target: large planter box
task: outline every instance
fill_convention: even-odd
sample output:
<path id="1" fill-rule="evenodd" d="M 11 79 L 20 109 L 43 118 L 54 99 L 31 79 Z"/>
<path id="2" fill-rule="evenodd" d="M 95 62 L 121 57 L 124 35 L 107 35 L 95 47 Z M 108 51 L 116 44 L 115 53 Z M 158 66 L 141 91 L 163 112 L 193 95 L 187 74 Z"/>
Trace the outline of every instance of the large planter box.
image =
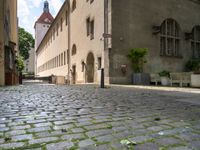
<path id="1" fill-rule="evenodd" d="M 132 77 L 132 81 L 134 82 L 131 82 L 135 85 L 150 85 L 150 75 L 146 73 L 134 73 Z"/>
<path id="2" fill-rule="evenodd" d="M 61 85 L 65 84 L 65 77 L 63 76 L 57 76 L 56 79 L 56 84 Z"/>
<path id="3" fill-rule="evenodd" d="M 191 77 L 191 86 L 194 87 L 200 87 L 200 74 L 192 74 Z"/>
<path id="4" fill-rule="evenodd" d="M 167 77 L 161 77 L 161 85 L 165 86 L 169 86 L 170 84 L 170 79 Z"/>

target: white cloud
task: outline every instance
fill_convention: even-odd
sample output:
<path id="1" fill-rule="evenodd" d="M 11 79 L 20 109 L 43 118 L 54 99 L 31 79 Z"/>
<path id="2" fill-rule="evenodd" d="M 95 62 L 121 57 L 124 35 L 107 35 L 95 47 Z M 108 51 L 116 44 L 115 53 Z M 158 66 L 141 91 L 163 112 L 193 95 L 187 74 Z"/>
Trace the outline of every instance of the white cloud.
<path id="1" fill-rule="evenodd" d="M 44 1 L 42 0 L 28 0 L 31 2 L 33 2 L 31 3 L 35 6 L 33 7 L 39 8 L 41 3 Z"/>
<path id="2" fill-rule="evenodd" d="M 42 13 L 43 11 L 43 4 L 45 0 L 18 0 L 18 12 L 19 22 L 19 26 L 25 28 L 25 30 L 29 32 L 33 35 L 34 35 L 34 24 L 35 22 Z M 50 6 L 49 6 L 51 10 L 52 15 L 55 17 L 62 5 L 64 1 L 65 0 L 48 0 Z"/>

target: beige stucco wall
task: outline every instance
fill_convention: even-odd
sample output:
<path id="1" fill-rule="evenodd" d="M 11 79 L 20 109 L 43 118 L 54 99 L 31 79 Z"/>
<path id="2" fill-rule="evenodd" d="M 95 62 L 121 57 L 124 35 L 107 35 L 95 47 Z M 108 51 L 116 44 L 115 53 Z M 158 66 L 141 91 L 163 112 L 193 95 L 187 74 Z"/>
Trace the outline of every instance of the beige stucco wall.
<path id="1" fill-rule="evenodd" d="M 15 52 L 18 53 L 18 29 L 17 12 L 17 0 L 1 0 L 0 3 L 0 40 L 0 85 L 4 85 L 5 83 L 5 74 L 4 63 L 4 47 L 5 45 L 9 46 L 9 44 L 8 42 L 10 41 L 14 43 L 16 43 Z M 8 19 L 9 17 L 8 21 L 7 32 L 4 27 L 4 26 L 6 15 Z M 9 12 L 10 14 L 7 13 Z"/>
<path id="2" fill-rule="evenodd" d="M 67 9 L 66 4 L 55 19 L 41 43 L 37 50 L 37 76 L 42 77 L 44 77 L 52 75 L 52 74 L 58 76 L 67 76 L 68 72 L 67 61 L 66 59 L 66 65 L 64 65 L 43 71 L 39 71 L 38 68 L 50 60 L 56 57 L 62 53 L 64 54 L 64 51 L 67 55 L 67 47 L 68 49 L 67 38 L 68 26 L 66 25 L 65 14 Z M 59 30 L 58 37 L 55 31 L 55 41 L 52 36 L 52 42 L 51 40 L 51 36 L 54 28 L 56 32 L 57 23 L 59 23 Z M 60 29 L 60 21 L 62 17 L 63 19 L 63 29 L 61 33 Z"/>
<path id="3" fill-rule="evenodd" d="M 77 49 L 77 53 L 75 56 L 71 56 L 71 69 L 73 65 L 76 65 L 76 71 L 77 69 L 76 76 L 76 82 L 79 83 L 85 83 L 85 75 L 86 71 L 82 72 L 82 67 L 81 62 L 83 61 L 86 63 L 87 56 L 89 52 L 93 52 L 95 61 L 95 66 L 94 81 L 97 82 L 99 81 L 100 75 L 99 77 L 100 72 L 97 68 L 97 58 L 100 57 L 104 60 L 104 42 L 102 36 L 104 32 L 104 2 L 103 0 L 99 1 L 94 0 L 90 5 L 90 1 L 86 2 L 87 1 L 77 1 L 77 5 L 75 10 L 71 13 L 71 21 L 70 19 L 71 25 L 71 48 L 73 44 L 76 44 Z M 86 19 L 89 17 L 94 20 L 94 39 L 90 41 L 90 37 L 86 35 Z M 72 6 L 72 0 L 70 0 L 71 4 Z M 104 67 L 103 63 L 102 61 L 102 67 Z"/>

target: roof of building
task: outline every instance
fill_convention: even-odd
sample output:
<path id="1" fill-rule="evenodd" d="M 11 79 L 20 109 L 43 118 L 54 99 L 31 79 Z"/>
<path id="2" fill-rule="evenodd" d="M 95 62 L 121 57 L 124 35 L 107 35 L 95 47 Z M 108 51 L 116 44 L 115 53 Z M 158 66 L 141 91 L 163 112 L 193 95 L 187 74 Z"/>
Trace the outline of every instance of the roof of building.
<path id="1" fill-rule="evenodd" d="M 43 12 L 42 14 L 36 22 L 37 23 L 51 24 L 52 23 L 54 19 L 52 15 L 48 12 Z"/>
<path id="2" fill-rule="evenodd" d="M 42 12 L 42 14 L 35 23 L 36 25 L 36 23 L 51 24 L 54 20 L 54 19 L 49 10 L 49 4 L 47 0 L 44 2 L 43 14 Z"/>

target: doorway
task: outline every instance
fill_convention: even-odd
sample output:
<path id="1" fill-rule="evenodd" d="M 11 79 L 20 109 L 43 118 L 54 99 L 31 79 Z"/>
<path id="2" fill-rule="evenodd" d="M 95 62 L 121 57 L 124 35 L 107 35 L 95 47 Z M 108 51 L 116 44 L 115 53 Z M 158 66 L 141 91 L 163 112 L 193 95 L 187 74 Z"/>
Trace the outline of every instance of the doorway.
<path id="1" fill-rule="evenodd" d="M 94 81 L 94 57 L 93 53 L 90 52 L 87 57 L 86 64 L 86 82 L 89 83 L 93 83 Z"/>
<path id="2" fill-rule="evenodd" d="M 76 84 L 76 65 L 73 65 L 72 68 L 72 84 Z"/>

